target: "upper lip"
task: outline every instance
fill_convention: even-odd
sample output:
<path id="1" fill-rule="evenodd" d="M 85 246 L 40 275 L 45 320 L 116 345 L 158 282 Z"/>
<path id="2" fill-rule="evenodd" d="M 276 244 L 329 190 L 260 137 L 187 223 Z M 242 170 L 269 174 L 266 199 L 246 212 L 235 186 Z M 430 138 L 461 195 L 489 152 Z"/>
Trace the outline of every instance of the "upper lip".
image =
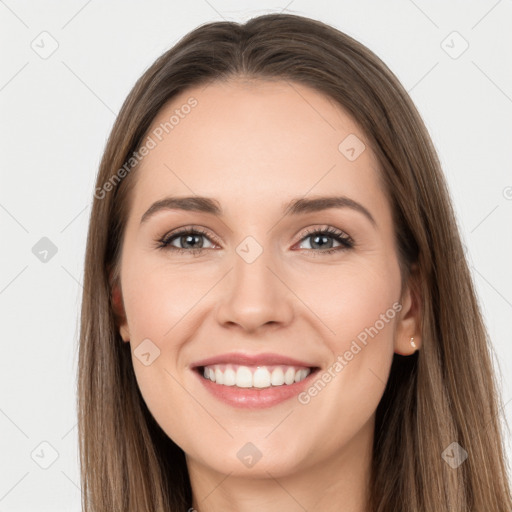
<path id="1" fill-rule="evenodd" d="M 194 368 L 208 366 L 218 364 L 235 364 L 249 366 L 265 366 L 276 365 L 297 366 L 309 368 L 313 368 L 316 366 L 311 363 L 292 358 L 286 356 L 273 353 L 268 353 L 252 354 L 232 352 L 218 355 L 192 363 L 190 367 Z"/>

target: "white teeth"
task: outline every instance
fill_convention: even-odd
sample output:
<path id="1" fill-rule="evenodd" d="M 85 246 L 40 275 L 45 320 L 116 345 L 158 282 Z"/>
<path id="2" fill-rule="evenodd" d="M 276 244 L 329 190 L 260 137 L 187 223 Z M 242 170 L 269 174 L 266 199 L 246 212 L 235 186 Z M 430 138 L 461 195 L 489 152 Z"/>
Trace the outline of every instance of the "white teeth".
<path id="1" fill-rule="evenodd" d="M 271 376 L 268 370 L 265 368 L 258 367 L 254 373 L 253 378 L 253 387 L 259 388 L 263 388 L 271 386 Z"/>
<path id="2" fill-rule="evenodd" d="M 289 385 L 293 383 L 295 379 L 295 370 L 292 368 L 288 368 L 284 376 L 285 384 Z"/>
<path id="3" fill-rule="evenodd" d="M 223 374 L 219 368 L 215 369 L 215 382 L 219 384 L 223 384 L 224 382 L 224 378 Z"/>
<path id="4" fill-rule="evenodd" d="M 248 367 L 240 366 L 236 373 L 236 386 L 245 388 L 252 387 L 252 373 Z"/>
<path id="5" fill-rule="evenodd" d="M 223 385 L 229 386 L 233 386 L 236 385 L 236 376 L 235 371 L 231 368 L 227 368 L 223 373 Z"/>
<path id="6" fill-rule="evenodd" d="M 282 369 L 280 368 L 275 368 L 272 373 L 271 378 L 271 384 L 274 386 L 278 386 L 284 384 L 285 380 L 284 373 Z"/>
<path id="7" fill-rule="evenodd" d="M 205 378 L 220 385 L 230 386 L 234 386 L 242 388 L 266 388 L 272 386 L 292 385 L 295 382 L 299 382 L 305 379 L 312 371 L 308 368 L 298 368 L 291 366 L 262 366 L 254 367 L 234 365 L 212 365 L 204 368 L 203 374 Z"/>
<path id="8" fill-rule="evenodd" d="M 299 370 L 295 375 L 295 382 L 298 382 L 304 379 L 307 375 L 307 370 L 302 369 L 304 370 Z"/>

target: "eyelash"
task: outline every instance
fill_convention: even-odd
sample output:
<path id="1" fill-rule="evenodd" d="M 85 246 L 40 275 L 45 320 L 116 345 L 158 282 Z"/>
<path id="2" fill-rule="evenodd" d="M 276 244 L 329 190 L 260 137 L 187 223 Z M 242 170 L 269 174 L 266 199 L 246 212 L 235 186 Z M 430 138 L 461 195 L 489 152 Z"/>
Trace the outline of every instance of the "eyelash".
<path id="1" fill-rule="evenodd" d="M 355 244 L 351 237 L 346 234 L 342 231 L 330 226 L 324 229 L 314 228 L 306 231 L 301 238 L 298 243 L 302 242 L 305 239 L 314 235 L 326 235 L 331 237 L 341 244 L 341 246 L 325 250 L 305 249 L 301 249 L 301 251 L 306 251 L 315 256 L 325 255 L 353 248 Z M 203 248 L 184 249 L 170 245 L 173 240 L 185 235 L 201 235 L 220 245 L 216 239 L 210 235 L 200 227 L 189 227 L 179 231 L 169 233 L 157 241 L 157 249 L 166 249 L 177 252 L 179 254 L 187 253 L 192 255 L 197 256 L 207 249 Z"/>

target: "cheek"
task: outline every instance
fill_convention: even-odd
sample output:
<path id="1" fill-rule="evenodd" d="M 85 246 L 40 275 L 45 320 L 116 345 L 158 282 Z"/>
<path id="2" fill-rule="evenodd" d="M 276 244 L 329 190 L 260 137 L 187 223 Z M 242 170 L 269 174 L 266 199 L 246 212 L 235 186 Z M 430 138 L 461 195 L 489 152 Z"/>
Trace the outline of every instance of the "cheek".
<path id="1" fill-rule="evenodd" d="M 394 332 L 401 306 L 399 302 L 401 283 L 398 262 L 381 260 L 377 263 L 347 265 L 336 273 L 331 270 L 330 279 L 321 279 L 310 291 L 309 302 L 318 313 L 331 332 L 323 338 L 331 355 L 327 367 L 327 374 L 319 377 L 326 385 L 320 383 L 313 389 L 307 390 L 301 403 L 306 404 L 310 402 L 319 418 L 336 423 L 341 430 L 351 424 L 360 426 L 374 411 L 382 395 L 389 373 L 394 351 Z M 352 418 L 347 423 L 347 414 Z M 344 411 L 340 417 L 339 411 Z"/>
<path id="2" fill-rule="evenodd" d="M 188 411 L 188 416 L 197 424 L 204 420 L 199 411 L 191 407 L 190 395 L 183 389 L 182 347 L 189 340 L 190 322 L 194 320 L 193 307 L 210 287 L 191 274 L 186 274 L 191 278 L 184 280 L 183 272 L 169 267 L 163 269 L 161 264 L 155 264 L 149 259 L 127 258 L 123 286 L 123 293 L 130 334 L 133 367 L 139 389 L 146 405 L 155 419 L 170 437 L 181 441 L 188 439 L 187 430 L 190 426 L 177 411 Z M 144 343 L 148 344 L 150 339 L 149 350 L 152 358 L 157 355 L 149 365 L 145 365 L 138 357 L 138 345 Z M 185 443 L 187 450 L 191 448 Z"/>
<path id="3" fill-rule="evenodd" d="M 400 296 L 400 281 L 398 265 L 391 264 L 386 270 L 381 266 L 351 268 L 347 267 L 330 281 L 324 281 L 322 286 L 315 287 L 315 293 L 318 297 L 317 306 L 325 323 L 334 333 L 323 338 L 332 356 L 326 367 L 299 398 L 305 416 L 314 417 L 318 432 L 311 426 L 311 432 L 322 438 L 321 425 L 330 425 L 331 430 L 339 433 L 327 447 L 331 450 L 338 449 L 350 440 L 364 426 L 374 413 L 385 389 L 393 356 L 393 333 L 401 306 L 398 301 Z M 282 443 L 289 442 L 283 434 Z"/>
<path id="4" fill-rule="evenodd" d="M 166 345 L 172 337 L 172 331 L 192 310 L 197 303 L 208 293 L 215 281 L 214 276 L 208 276 L 204 272 L 184 271 L 181 267 L 153 261 L 149 258 L 140 257 L 126 260 L 126 273 L 123 277 L 123 294 L 126 313 L 132 339 L 142 340 L 147 337 L 158 341 L 166 338 Z"/>
<path id="5" fill-rule="evenodd" d="M 366 339 L 386 339 L 387 344 L 391 343 L 393 327 L 396 320 L 401 285 L 398 261 L 368 258 L 367 262 L 355 261 L 335 267 L 331 266 L 320 272 L 315 273 L 315 278 L 302 284 L 294 283 L 296 292 L 321 320 L 325 327 L 324 331 L 332 352 L 338 354 L 348 349 L 352 340 L 359 339 L 363 344 Z"/>
<path id="6" fill-rule="evenodd" d="M 122 284 L 123 296 L 130 334 L 133 367 L 139 388 L 147 406 L 159 423 L 164 426 L 167 433 L 180 439 L 186 436 L 187 424 L 174 412 L 187 409 L 191 415 L 197 414 L 196 422 L 204 421 L 204 417 L 192 407 L 190 412 L 190 395 L 184 391 L 182 380 L 184 347 L 197 329 L 198 319 L 196 309 L 215 282 L 215 278 L 203 272 L 191 272 L 161 261 L 156 261 L 142 254 L 129 256 L 123 261 Z M 148 344 L 150 339 L 149 351 L 158 355 L 149 366 L 145 366 L 138 358 L 138 345 L 144 343 Z"/>
<path id="7" fill-rule="evenodd" d="M 134 371 L 138 387 L 143 398 L 145 404 L 153 417 L 169 438 L 179 445 L 186 453 L 194 453 L 197 449 L 197 438 L 203 438 L 205 434 L 198 425 L 207 425 L 210 430 L 215 429 L 215 422 L 208 423 L 210 417 L 205 415 L 203 410 L 195 406 L 190 394 L 186 392 L 181 382 L 181 378 L 169 362 L 168 353 L 162 352 L 161 356 L 156 359 L 150 366 L 143 366 L 134 355 L 133 360 Z"/>
<path id="8" fill-rule="evenodd" d="M 338 312 L 338 319 L 337 326 L 343 339 L 359 339 L 362 343 L 366 339 L 365 333 L 373 338 L 379 336 L 380 339 L 391 337 L 391 329 L 394 324 L 395 310 L 392 305 L 399 299 L 399 290 L 391 276 L 387 277 L 367 271 L 365 275 L 348 280 L 341 306 Z"/>

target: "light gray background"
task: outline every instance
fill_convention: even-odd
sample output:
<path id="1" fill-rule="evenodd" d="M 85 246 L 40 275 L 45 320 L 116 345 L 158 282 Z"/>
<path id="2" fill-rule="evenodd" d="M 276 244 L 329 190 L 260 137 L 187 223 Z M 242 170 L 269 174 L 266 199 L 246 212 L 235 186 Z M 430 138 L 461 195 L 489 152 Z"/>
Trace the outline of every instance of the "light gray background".
<path id="1" fill-rule="evenodd" d="M 512 68 L 512 4 L 511 0 L 468 2 L 387 1 L 266 1 L 191 0 L 186 2 L 81 0 L 64 2 L 0 0 L 0 48 L 1 162 L 0 215 L 2 243 L 0 285 L 2 339 L 0 363 L 0 511 L 79 511 L 80 505 L 75 397 L 76 346 L 85 241 L 95 176 L 105 142 L 119 108 L 137 78 L 161 54 L 187 32 L 206 21 L 223 20 L 244 21 L 260 13 L 284 11 L 312 17 L 330 23 L 365 44 L 387 63 L 410 93 L 430 131 L 447 176 L 483 311 L 499 364 L 506 415 L 512 426 L 512 340 L 510 336 L 512 312 L 512 275 L 510 267 L 512 248 L 512 174 L 511 170 Z M 42 263 L 31 250 L 42 237 L 48 237 L 59 251 Z M 470 47 L 460 55 L 466 40 Z M 53 44 L 59 47 L 48 57 Z M 510 437 L 506 440 L 510 460 Z"/>

